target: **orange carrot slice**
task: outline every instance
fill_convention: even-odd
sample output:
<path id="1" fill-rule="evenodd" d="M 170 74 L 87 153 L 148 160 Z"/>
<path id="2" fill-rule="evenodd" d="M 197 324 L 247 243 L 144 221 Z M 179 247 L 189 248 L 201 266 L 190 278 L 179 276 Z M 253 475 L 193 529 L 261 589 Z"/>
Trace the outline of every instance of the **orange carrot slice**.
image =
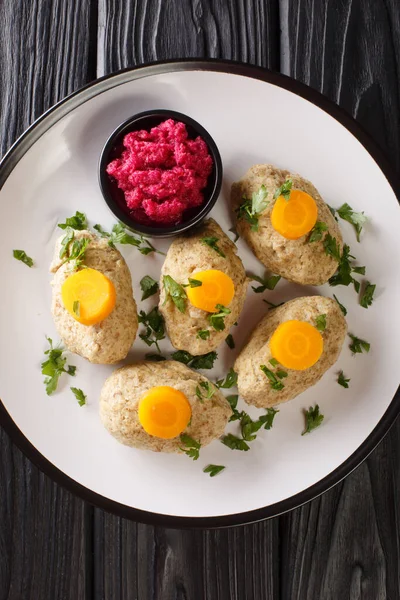
<path id="1" fill-rule="evenodd" d="M 280 364 L 289 369 L 298 370 L 304 370 L 309 368 L 315 364 L 319 359 L 323 351 L 323 339 L 321 333 L 313 326 L 306 322 L 295 320 L 291 320 L 280 324 L 274 332 L 270 340 L 270 350 L 272 355 Z"/>
<path id="2" fill-rule="evenodd" d="M 231 278 L 222 271 L 212 269 L 193 273 L 192 278 L 202 282 L 201 286 L 187 288 L 187 295 L 191 304 L 200 309 L 210 312 L 215 312 L 217 303 L 226 307 L 232 302 L 235 291 L 234 284 Z"/>
<path id="3" fill-rule="evenodd" d="M 144 397 L 140 400 L 138 412 L 139 421 L 144 429 L 149 435 L 164 439 L 171 439 L 176 437 L 184 431 L 190 420 L 192 412 L 190 403 L 184 393 L 169 386 L 158 386 L 150 389 Z"/>
<path id="4" fill-rule="evenodd" d="M 315 200 L 308 194 L 300 190 L 291 190 L 289 201 L 282 196 L 277 199 L 271 213 L 271 221 L 273 228 L 285 238 L 294 240 L 299 238 L 311 231 L 317 221 L 318 213 L 318 209 Z"/>
<path id="5" fill-rule="evenodd" d="M 94 325 L 104 320 L 111 313 L 115 306 L 116 300 L 116 294 L 114 285 L 104 274 L 95 269 L 87 268 L 74 273 L 67 278 L 62 286 L 61 294 L 63 303 L 67 311 L 79 322 L 85 325 Z"/>

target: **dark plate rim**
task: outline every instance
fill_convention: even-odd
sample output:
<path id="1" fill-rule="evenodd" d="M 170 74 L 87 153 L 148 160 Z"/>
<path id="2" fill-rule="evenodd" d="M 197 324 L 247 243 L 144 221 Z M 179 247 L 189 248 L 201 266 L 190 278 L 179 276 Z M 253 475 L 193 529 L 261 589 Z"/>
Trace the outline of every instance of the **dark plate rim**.
<path id="1" fill-rule="evenodd" d="M 239 75 L 270 83 L 300 96 L 326 112 L 353 134 L 373 158 L 387 179 L 398 199 L 400 198 L 400 182 L 394 169 L 381 150 L 359 124 L 341 108 L 317 91 L 287 76 L 263 68 L 226 60 L 208 60 L 191 59 L 159 62 L 133 68 L 128 68 L 103 77 L 74 92 L 48 110 L 19 137 L 0 162 L 0 190 L 13 169 L 29 148 L 49 129 L 64 116 L 91 98 L 113 87 L 110 83 L 114 79 L 121 79 L 116 85 L 149 76 L 174 72 L 199 70 Z M 38 468 L 60 485 L 93 505 L 122 517 L 151 525 L 175 528 L 220 528 L 248 524 L 283 514 L 317 497 L 338 483 L 364 461 L 391 428 L 400 410 L 400 395 L 396 393 L 388 408 L 371 433 L 350 457 L 320 481 L 295 495 L 272 505 L 247 512 L 213 517 L 181 517 L 149 512 L 124 505 L 98 494 L 75 481 L 60 470 L 39 452 L 23 434 L 13 420 L 0 399 L 0 424 L 18 447 Z"/>

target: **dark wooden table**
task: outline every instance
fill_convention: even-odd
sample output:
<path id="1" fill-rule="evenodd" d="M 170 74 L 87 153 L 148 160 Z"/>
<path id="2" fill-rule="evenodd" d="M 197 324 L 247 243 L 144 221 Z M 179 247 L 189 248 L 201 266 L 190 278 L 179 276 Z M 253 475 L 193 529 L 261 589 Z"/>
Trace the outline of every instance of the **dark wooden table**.
<path id="1" fill-rule="evenodd" d="M 400 529 L 399 518 L 400 478 L 400 420 L 368 459 L 342 483 L 318 499 L 280 518 L 236 529 L 216 531 L 176 531 L 133 523 L 96 509 L 54 484 L 31 464 L 0 429 L 0 600 L 215 600 L 400 600 Z M 58 100 L 99 76 L 126 67 L 156 60 L 191 57 L 215 57 L 238 60 L 280 71 L 311 85 L 338 103 L 366 127 L 396 167 L 400 166 L 400 0 L 0 0 L 0 150 L 2 154 L 29 124 Z"/>

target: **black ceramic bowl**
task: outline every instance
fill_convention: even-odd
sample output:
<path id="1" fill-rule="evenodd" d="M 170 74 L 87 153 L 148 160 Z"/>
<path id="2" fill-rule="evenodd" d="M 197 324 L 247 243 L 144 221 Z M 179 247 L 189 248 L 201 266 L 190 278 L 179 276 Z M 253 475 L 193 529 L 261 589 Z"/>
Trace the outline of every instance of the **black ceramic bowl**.
<path id="1" fill-rule="evenodd" d="M 201 222 L 212 209 L 218 198 L 221 189 L 223 172 L 221 158 L 217 147 L 211 136 L 201 125 L 191 118 L 181 113 L 168 110 L 153 110 L 140 113 L 128 119 L 117 128 L 108 139 L 102 151 L 99 164 L 99 180 L 101 191 L 108 206 L 117 219 L 133 231 L 149 237 L 170 237 L 186 231 Z M 123 138 L 127 133 L 140 130 L 149 130 L 170 118 L 185 123 L 188 132 L 189 138 L 194 139 L 200 135 L 205 142 L 213 161 L 213 167 L 206 187 L 202 192 L 204 196 L 204 203 L 199 207 L 185 211 L 183 221 L 176 225 L 166 227 L 157 225 L 144 225 L 136 221 L 126 203 L 124 194 L 115 181 L 106 172 L 107 165 L 116 158 L 120 157 L 123 150 Z"/>

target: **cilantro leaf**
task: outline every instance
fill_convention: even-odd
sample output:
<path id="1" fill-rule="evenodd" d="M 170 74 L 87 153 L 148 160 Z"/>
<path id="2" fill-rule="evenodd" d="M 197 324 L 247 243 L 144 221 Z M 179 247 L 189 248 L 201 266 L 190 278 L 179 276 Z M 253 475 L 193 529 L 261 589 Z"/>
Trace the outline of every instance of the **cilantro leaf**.
<path id="1" fill-rule="evenodd" d="M 190 287 L 193 288 L 202 286 L 203 282 L 199 280 L 191 278 L 188 278 L 189 284 Z"/>
<path id="2" fill-rule="evenodd" d="M 47 395 L 51 395 L 57 388 L 58 382 L 60 377 L 64 372 L 71 375 L 75 375 L 76 367 L 70 366 L 66 366 L 66 357 L 63 356 L 63 349 L 59 347 L 54 348 L 51 338 L 46 337 L 50 347 L 44 353 L 47 357 L 47 359 L 41 363 L 41 369 L 42 375 L 45 375 L 44 383 L 46 387 L 46 391 Z"/>
<path id="3" fill-rule="evenodd" d="M 148 275 L 145 275 L 140 281 L 140 286 L 143 293 L 141 299 L 142 301 L 148 298 L 157 293 L 159 288 L 158 283 L 158 282 Z"/>
<path id="4" fill-rule="evenodd" d="M 217 387 L 220 388 L 228 389 L 236 385 L 237 384 L 238 376 L 236 372 L 235 372 L 233 368 L 230 368 L 228 373 L 225 379 L 218 380 L 216 383 Z"/>
<path id="5" fill-rule="evenodd" d="M 194 356 L 189 353 L 189 352 L 182 350 L 178 350 L 171 355 L 172 359 L 187 365 L 194 359 Z"/>
<path id="6" fill-rule="evenodd" d="M 259 417 L 259 421 L 261 422 L 264 427 L 265 430 L 269 430 L 272 427 L 275 415 L 280 411 L 272 407 L 270 407 L 266 409 L 267 413 L 266 415 L 263 415 Z"/>
<path id="7" fill-rule="evenodd" d="M 325 331 L 326 327 L 326 314 L 321 314 L 316 317 L 316 327 L 318 331 L 323 332 Z"/>
<path id="8" fill-rule="evenodd" d="M 347 314 L 347 310 L 340 302 L 336 296 L 337 295 L 333 295 L 334 298 L 339 306 L 339 307 L 345 317 Z"/>
<path id="9" fill-rule="evenodd" d="M 164 305 L 167 301 L 169 297 L 181 313 L 184 313 L 186 308 L 186 303 L 187 297 L 184 289 L 182 285 L 176 282 L 172 277 L 168 275 L 163 275 L 163 283 L 166 295 Z"/>
<path id="10" fill-rule="evenodd" d="M 75 240 L 75 234 L 73 229 L 67 227 L 65 235 L 61 242 L 61 247 L 59 255 L 60 259 L 64 259 L 64 263 L 75 260 L 74 269 L 77 269 L 82 266 L 85 256 L 86 250 L 90 242 L 90 238 L 84 237 Z"/>
<path id="11" fill-rule="evenodd" d="M 278 199 L 281 195 L 287 202 L 290 198 L 290 196 L 293 184 L 292 179 L 288 179 L 275 191 L 274 195 L 274 199 Z"/>
<path id="12" fill-rule="evenodd" d="M 165 361 L 166 359 L 165 357 L 159 354 L 155 354 L 149 353 L 145 355 L 146 360 L 152 361 L 155 362 Z"/>
<path id="13" fill-rule="evenodd" d="M 359 282 L 354 279 L 352 275 L 352 272 L 362 273 L 363 271 L 365 274 L 365 267 L 355 267 L 351 265 L 350 260 L 356 258 L 350 254 L 350 248 L 346 243 L 343 248 L 342 256 L 341 256 L 337 272 L 329 279 L 329 283 L 331 286 L 342 285 L 348 286 L 349 284 L 353 283 L 357 292 L 358 285 L 359 287 Z"/>
<path id="14" fill-rule="evenodd" d="M 196 337 L 201 338 L 199 339 L 207 340 L 210 336 L 210 331 L 206 329 L 202 330 L 198 330 Z"/>
<path id="15" fill-rule="evenodd" d="M 138 316 L 138 322 L 145 325 L 146 329 L 144 333 L 140 333 L 139 336 L 149 347 L 154 344 L 160 353 L 160 349 L 158 343 L 160 340 L 165 339 L 165 325 L 163 316 L 160 313 L 156 305 L 152 310 L 147 313 L 145 311 L 141 310 Z"/>
<path id="16" fill-rule="evenodd" d="M 373 301 L 373 297 L 376 287 L 376 285 L 371 283 L 367 281 L 364 288 L 363 293 L 360 299 L 360 305 L 365 308 L 367 308 L 371 305 Z"/>
<path id="17" fill-rule="evenodd" d="M 222 257 L 226 258 L 226 256 L 224 252 L 220 249 L 217 243 L 218 243 L 219 239 L 218 237 L 205 237 L 200 239 L 200 242 L 208 246 L 212 249 L 219 255 Z"/>
<path id="18" fill-rule="evenodd" d="M 306 426 L 304 430 L 301 435 L 305 435 L 321 425 L 324 418 L 324 415 L 319 412 L 319 407 L 317 403 L 314 407 L 310 407 L 309 410 L 305 410 L 304 412 L 306 420 Z"/>
<path id="19" fill-rule="evenodd" d="M 226 344 L 227 344 L 230 349 L 234 349 L 235 348 L 235 344 L 234 339 L 232 335 L 233 334 L 229 334 L 225 339 Z"/>
<path id="20" fill-rule="evenodd" d="M 351 339 L 352 339 L 352 343 L 349 346 L 349 347 L 353 354 L 362 353 L 363 353 L 364 350 L 367 354 L 369 351 L 371 346 L 369 342 L 365 341 L 350 333 L 348 334 Z"/>
<path id="21" fill-rule="evenodd" d="M 252 286 L 253 291 L 256 293 L 263 293 L 266 289 L 270 290 L 274 290 L 277 284 L 281 280 L 281 276 L 277 275 L 273 275 L 261 277 L 256 275 L 249 274 L 250 279 L 256 281 L 261 284 L 259 287 Z"/>
<path id="22" fill-rule="evenodd" d="M 214 351 L 206 354 L 194 357 L 193 361 L 189 364 L 192 369 L 202 369 L 204 370 L 213 368 L 214 362 L 217 358 L 217 353 Z"/>
<path id="23" fill-rule="evenodd" d="M 256 435 L 260 428 L 262 427 L 263 423 L 258 420 L 254 422 L 247 413 L 243 413 L 241 419 L 240 424 L 242 439 L 247 442 L 255 440 L 257 436 Z"/>
<path id="24" fill-rule="evenodd" d="M 228 447 L 233 450 L 248 451 L 250 448 L 248 444 L 242 439 L 230 433 L 226 435 L 221 439 L 221 443 L 222 443 Z"/>
<path id="25" fill-rule="evenodd" d="M 227 467 L 220 465 L 209 464 L 209 465 L 204 468 L 203 471 L 205 473 L 209 473 L 210 477 L 213 477 L 217 475 Z"/>
<path id="26" fill-rule="evenodd" d="M 87 397 L 81 389 L 73 387 L 70 387 L 71 390 L 75 396 L 78 402 L 79 406 L 85 406 Z"/>
<path id="27" fill-rule="evenodd" d="M 188 455 L 188 456 L 194 460 L 197 460 L 199 457 L 199 453 L 201 446 L 200 442 L 197 441 L 188 435 L 184 433 L 180 435 L 180 439 L 181 443 L 186 447 L 180 449 Z"/>
<path id="28" fill-rule="evenodd" d="M 258 231 L 258 222 L 260 214 L 266 209 L 269 203 L 267 199 L 268 193 L 265 185 L 261 185 L 258 191 L 252 193 L 252 198 L 250 199 L 244 197 L 241 205 L 235 211 L 238 220 L 245 219 L 251 226 L 251 231 Z"/>
<path id="29" fill-rule="evenodd" d="M 24 250 L 19 250 L 15 249 L 17 250 L 13 250 L 13 257 L 18 260 L 22 262 L 30 268 L 34 265 L 34 262 L 32 258 L 28 256 Z"/>
<path id="30" fill-rule="evenodd" d="M 326 254 L 337 260 L 338 263 L 340 263 L 341 259 L 340 247 L 336 239 L 337 238 L 332 237 L 330 233 L 327 233 L 323 241 L 323 246 Z"/>
<path id="31" fill-rule="evenodd" d="M 354 226 L 356 233 L 356 237 L 358 242 L 360 242 L 360 234 L 364 225 L 368 220 L 364 213 L 365 212 L 355 212 L 348 203 L 344 203 L 337 211 L 338 215 L 344 220 L 345 220 Z"/>
<path id="32" fill-rule="evenodd" d="M 231 310 L 227 308 L 220 304 L 216 304 L 216 309 L 220 312 L 211 313 L 208 318 L 211 325 L 216 331 L 223 331 L 225 328 L 225 324 L 224 320 L 226 316 L 231 313 Z"/>
<path id="33" fill-rule="evenodd" d="M 276 375 L 269 369 L 264 365 L 260 365 L 260 368 L 269 380 L 271 388 L 276 391 L 281 391 L 284 387 L 283 383 L 277 379 Z"/>
<path id="34" fill-rule="evenodd" d="M 75 230 L 86 230 L 88 227 L 88 223 L 86 215 L 82 212 L 76 211 L 75 215 L 66 219 L 65 223 L 59 224 L 58 223 L 58 227 L 64 230 L 69 227 Z"/>
<path id="35" fill-rule="evenodd" d="M 308 243 L 311 243 L 316 242 L 321 240 L 324 232 L 328 230 L 326 223 L 318 221 L 317 221 L 314 226 L 312 230 L 310 232 L 308 239 Z"/>
<path id="36" fill-rule="evenodd" d="M 350 379 L 345 378 L 343 371 L 340 371 L 338 375 L 338 379 L 337 380 L 338 384 L 344 387 L 345 388 L 349 388 L 349 385 Z"/>

